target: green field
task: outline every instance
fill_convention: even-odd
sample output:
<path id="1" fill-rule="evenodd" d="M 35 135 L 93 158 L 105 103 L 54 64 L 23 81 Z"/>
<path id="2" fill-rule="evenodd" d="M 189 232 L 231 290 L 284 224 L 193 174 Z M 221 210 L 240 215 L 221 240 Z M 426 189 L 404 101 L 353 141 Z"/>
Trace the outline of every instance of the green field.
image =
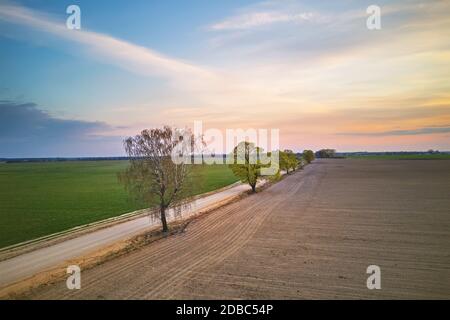
<path id="1" fill-rule="evenodd" d="M 81 225 L 116 216 L 142 208 L 142 206 L 132 201 L 122 185 L 118 183 L 117 173 L 124 170 L 127 165 L 127 161 L 67 161 L 65 162 L 16 163 L 0 163 L 0 247 L 6 246 L 64 230 Z M 225 165 L 203 166 L 196 166 L 192 176 L 194 180 L 200 183 L 189 183 L 190 194 L 194 195 L 210 191 L 231 184 L 237 180 L 229 169 Z"/>
<path id="2" fill-rule="evenodd" d="M 450 159 L 450 154 L 415 154 L 417 155 L 411 154 L 401 154 L 397 155 L 356 155 L 346 156 L 346 158 L 353 159 L 363 159 L 378 160 L 376 159 L 385 160 L 434 160 L 432 159 L 441 160 L 446 160 Z"/>

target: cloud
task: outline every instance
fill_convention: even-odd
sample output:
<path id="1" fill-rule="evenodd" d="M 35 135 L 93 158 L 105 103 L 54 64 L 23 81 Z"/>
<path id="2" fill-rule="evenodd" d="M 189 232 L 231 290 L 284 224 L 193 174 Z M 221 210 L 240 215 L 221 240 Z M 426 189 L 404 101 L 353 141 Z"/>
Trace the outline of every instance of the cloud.
<path id="1" fill-rule="evenodd" d="M 87 52 L 90 58 L 103 63 L 108 63 L 140 75 L 166 78 L 172 85 L 171 89 L 177 90 L 179 100 L 200 102 L 206 105 L 216 101 L 222 101 L 226 98 L 232 97 L 237 101 L 248 99 L 254 99 L 255 95 L 240 82 L 240 75 L 218 69 L 209 68 L 179 59 L 173 58 L 146 47 L 140 46 L 108 35 L 87 30 L 83 28 L 79 30 L 68 30 L 64 21 L 60 21 L 45 13 L 14 4 L 0 4 L 0 21 L 26 27 L 31 31 L 24 34 L 29 40 L 33 40 L 31 32 L 36 31 L 57 37 L 58 40 L 63 40 L 76 45 L 75 52 Z M 58 46 L 62 44 L 58 42 Z"/>
<path id="2" fill-rule="evenodd" d="M 115 129 L 105 123 L 101 122 L 57 118 L 40 109 L 33 103 L 16 103 L 9 101 L 0 101 L 0 157 L 37 157 L 66 156 L 115 155 L 122 154 L 120 137 L 106 135 L 107 132 Z"/>
<path id="3" fill-rule="evenodd" d="M 214 33 L 210 42 L 212 47 L 227 52 L 237 52 L 241 57 L 245 54 L 255 56 L 283 57 L 282 61 L 289 63 L 301 60 L 310 65 L 318 60 L 328 60 L 362 54 L 367 55 L 373 52 L 380 54 L 392 51 L 395 55 L 399 52 L 403 54 L 429 48 L 430 44 L 445 46 L 449 20 L 445 13 L 450 8 L 447 1 L 431 0 L 425 3 L 412 0 L 408 2 L 400 1 L 382 5 L 382 31 L 375 33 L 369 31 L 366 26 L 367 15 L 365 6 L 349 6 L 344 3 L 328 3 L 316 7 L 317 9 L 305 8 L 300 2 L 292 1 L 263 3 L 241 9 L 238 14 L 226 18 L 209 26 L 209 30 L 230 32 Z M 307 22 L 300 27 L 294 23 L 286 22 Z M 391 45 L 393 49 L 384 49 Z M 269 26 L 266 28 L 257 28 L 261 26 Z M 406 41 L 412 42 L 402 46 Z M 417 41 L 418 36 L 423 39 Z"/>
<path id="4" fill-rule="evenodd" d="M 450 126 L 434 126 L 432 127 L 425 127 L 416 129 L 406 130 L 395 130 L 379 132 L 357 132 L 341 133 L 337 133 L 337 135 L 358 136 L 398 136 L 421 135 L 437 134 L 444 133 L 450 133 Z"/>
<path id="5" fill-rule="evenodd" d="M 96 130 L 108 128 L 107 124 L 100 122 L 92 122 L 76 120 L 71 120 L 54 118 L 48 113 L 42 110 L 38 109 L 36 104 L 32 103 L 17 103 L 6 101 L 0 101 L 0 139 L 7 137 L 25 138 L 37 135 L 43 137 L 50 132 L 57 135 L 61 133 L 74 135 L 83 134 Z"/>
<path id="6" fill-rule="evenodd" d="M 209 29 L 216 31 L 235 30 L 239 30 L 250 29 L 267 25 L 276 24 L 274 23 L 301 22 L 313 20 L 314 14 L 310 12 L 304 12 L 293 14 L 275 11 L 264 11 L 262 12 L 253 12 L 241 14 L 233 16 L 215 24 L 211 25 Z"/>
<path id="7" fill-rule="evenodd" d="M 108 35 L 90 31 L 84 29 L 78 30 L 68 30 L 64 21 L 59 21 L 48 15 L 41 12 L 13 4 L 0 4 L 0 21 L 3 21 L 32 28 L 84 46 L 94 57 L 139 74 L 157 76 L 162 76 L 172 80 L 191 79 L 211 80 L 214 76 L 212 72 L 203 67 L 164 55 L 154 50 L 127 42 Z"/>

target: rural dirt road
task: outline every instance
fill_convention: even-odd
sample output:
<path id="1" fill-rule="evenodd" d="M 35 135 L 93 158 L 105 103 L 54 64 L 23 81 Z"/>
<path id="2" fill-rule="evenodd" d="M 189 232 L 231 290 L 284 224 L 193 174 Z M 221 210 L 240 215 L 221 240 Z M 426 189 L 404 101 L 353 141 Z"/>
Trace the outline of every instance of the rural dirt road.
<path id="1" fill-rule="evenodd" d="M 450 161 L 420 160 L 318 160 L 303 171 L 292 175 L 262 192 L 217 210 L 192 222 L 184 232 L 161 240 L 81 273 L 81 290 L 68 290 L 64 281 L 34 291 L 29 297 L 34 299 L 236 299 L 363 298 L 450 298 Z M 366 286 L 366 268 L 373 264 L 380 266 L 382 290 L 368 290 Z"/>
<path id="2" fill-rule="evenodd" d="M 145 230 L 154 226 L 159 226 L 159 222 L 144 216 L 120 223 L 113 226 L 88 233 L 53 245 L 28 252 L 6 260 L 0 261 L 0 288 L 29 277 L 37 273 L 56 266 L 69 259 L 75 258 L 140 233 Z M 182 212 L 184 218 L 200 210 L 203 210 L 216 203 L 237 195 L 250 189 L 248 185 L 237 185 L 195 200 L 191 203 L 190 207 L 184 209 Z M 168 215 L 169 222 L 173 220 L 173 210 L 169 210 Z"/>

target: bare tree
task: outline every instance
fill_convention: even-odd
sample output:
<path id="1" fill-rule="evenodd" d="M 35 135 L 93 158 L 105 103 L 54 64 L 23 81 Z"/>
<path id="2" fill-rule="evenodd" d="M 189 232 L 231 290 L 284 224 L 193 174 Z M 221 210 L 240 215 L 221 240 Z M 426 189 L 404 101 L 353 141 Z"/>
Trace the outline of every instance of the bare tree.
<path id="1" fill-rule="evenodd" d="M 138 135 L 127 138 L 124 142 L 125 150 L 130 159 L 130 164 L 124 173 L 120 174 L 119 178 L 125 185 L 129 192 L 139 199 L 144 201 L 149 204 L 154 204 L 155 199 L 159 205 L 159 210 L 155 211 L 151 210 L 152 214 L 160 218 L 163 232 L 168 231 L 167 214 L 168 208 L 179 208 L 182 204 L 187 195 L 187 191 L 185 187 L 187 178 L 191 167 L 188 163 L 191 156 L 192 152 L 186 155 L 186 150 L 192 147 L 191 139 L 195 140 L 190 131 L 185 131 L 183 135 L 177 130 L 167 126 L 163 128 L 157 129 L 144 130 Z M 173 155 L 180 153 L 180 159 L 184 157 L 184 161 L 174 161 Z"/>

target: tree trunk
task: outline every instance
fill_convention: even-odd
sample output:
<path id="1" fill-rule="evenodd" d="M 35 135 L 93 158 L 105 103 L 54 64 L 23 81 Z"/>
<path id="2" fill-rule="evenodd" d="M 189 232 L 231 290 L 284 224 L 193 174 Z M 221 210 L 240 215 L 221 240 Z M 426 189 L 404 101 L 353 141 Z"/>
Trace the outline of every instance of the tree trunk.
<path id="1" fill-rule="evenodd" d="M 165 207 L 163 206 L 161 206 L 160 209 L 161 220 L 163 229 L 163 232 L 167 232 L 168 231 L 167 218 L 166 220 Z"/>
<path id="2" fill-rule="evenodd" d="M 256 191 L 256 184 L 251 184 L 252 192 L 255 193 Z"/>

